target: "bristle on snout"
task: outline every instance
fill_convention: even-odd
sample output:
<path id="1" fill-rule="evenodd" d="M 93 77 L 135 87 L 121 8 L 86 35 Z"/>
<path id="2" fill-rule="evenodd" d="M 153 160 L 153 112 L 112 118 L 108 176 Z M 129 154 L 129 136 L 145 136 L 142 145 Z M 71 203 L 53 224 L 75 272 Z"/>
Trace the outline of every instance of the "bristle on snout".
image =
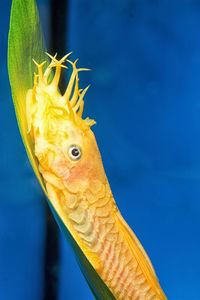
<path id="1" fill-rule="evenodd" d="M 89 87 L 88 85 L 85 89 L 79 89 L 79 82 L 78 73 L 81 71 L 88 71 L 91 69 L 83 68 L 77 68 L 77 59 L 73 62 L 68 59 L 72 51 L 59 60 L 57 58 L 57 53 L 53 56 L 47 53 L 46 53 L 51 60 L 48 66 L 43 70 L 47 62 L 43 61 L 40 65 L 34 60 L 33 60 L 38 70 L 38 74 L 34 74 L 34 87 L 36 91 L 37 86 L 51 96 L 54 95 L 58 98 L 58 103 L 55 104 L 58 105 L 58 108 L 62 106 L 62 109 L 66 110 L 66 116 L 76 122 L 84 122 L 85 125 L 90 127 L 96 123 L 95 121 L 87 118 L 83 121 L 82 117 L 84 105 L 84 97 Z M 62 68 L 69 68 L 63 63 L 68 62 L 72 67 L 72 72 L 66 89 L 63 96 L 59 90 L 59 85 Z"/>

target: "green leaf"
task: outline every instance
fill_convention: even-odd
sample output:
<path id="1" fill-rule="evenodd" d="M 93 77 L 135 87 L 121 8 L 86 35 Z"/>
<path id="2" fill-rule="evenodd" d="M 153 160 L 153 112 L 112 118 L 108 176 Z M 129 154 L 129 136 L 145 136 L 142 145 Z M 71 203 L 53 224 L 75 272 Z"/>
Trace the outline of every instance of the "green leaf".
<path id="1" fill-rule="evenodd" d="M 96 298 L 104 300 L 109 299 L 115 299 L 115 298 L 107 286 L 95 270 L 81 249 L 64 223 L 64 219 L 62 213 L 55 208 L 48 197 L 43 180 L 39 172 L 37 160 L 34 154 L 34 148 L 30 137 L 27 133 L 26 108 L 26 96 L 28 89 L 31 89 L 33 85 L 33 77 L 36 70 L 35 64 L 33 62 L 33 58 L 39 63 L 48 59 L 45 53 L 46 50 L 37 7 L 35 0 L 13 0 L 11 11 L 10 26 L 8 42 L 8 69 L 14 105 L 18 123 L 22 138 L 29 158 L 35 173 L 47 197 L 47 199 L 55 218 L 60 228 L 72 247 L 76 256 L 79 266 Z"/>
<path id="2" fill-rule="evenodd" d="M 18 123 L 22 138 L 28 154 L 31 163 L 38 179 L 44 190 L 44 184 L 38 169 L 37 161 L 34 155 L 33 147 L 31 139 L 27 133 L 26 110 L 26 96 L 27 90 L 32 88 L 33 84 L 33 75 L 37 70 L 32 58 L 39 62 L 46 60 L 45 53 L 45 46 L 38 12 L 36 4 L 34 0 L 13 0 L 12 4 L 10 22 L 10 27 L 8 41 L 8 70 L 12 93 L 13 100 Z"/>

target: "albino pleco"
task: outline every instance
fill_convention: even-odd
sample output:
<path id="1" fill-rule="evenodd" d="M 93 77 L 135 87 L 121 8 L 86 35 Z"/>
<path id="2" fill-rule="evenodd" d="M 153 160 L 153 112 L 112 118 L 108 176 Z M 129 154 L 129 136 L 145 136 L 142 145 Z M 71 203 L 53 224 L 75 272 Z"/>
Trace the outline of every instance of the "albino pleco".
<path id="1" fill-rule="evenodd" d="M 86 69 L 78 69 L 76 65 L 77 61 L 73 62 L 67 59 L 70 54 L 59 60 L 49 55 L 52 61 L 44 70 L 45 62 L 39 65 L 35 62 L 38 68 L 38 74 L 35 74 L 33 89 L 27 92 L 26 108 L 28 131 L 33 141 L 35 154 L 39 163 L 39 170 L 43 177 L 49 198 L 61 217 L 64 223 L 92 265 L 117 299 L 164 300 L 166 298 L 159 284 L 153 267 L 148 257 L 140 243 L 121 215 L 115 203 L 103 166 L 101 158 L 94 135 L 90 128 L 96 122 L 88 118 L 82 119 L 85 94 L 88 88 L 80 90 L 78 86 L 78 72 Z M 73 69 L 65 94 L 61 95 L 58 88 L 61 70 L 65 60 L 72 65 Z M 56 68 L 52 79 L 52 68 Z"/>

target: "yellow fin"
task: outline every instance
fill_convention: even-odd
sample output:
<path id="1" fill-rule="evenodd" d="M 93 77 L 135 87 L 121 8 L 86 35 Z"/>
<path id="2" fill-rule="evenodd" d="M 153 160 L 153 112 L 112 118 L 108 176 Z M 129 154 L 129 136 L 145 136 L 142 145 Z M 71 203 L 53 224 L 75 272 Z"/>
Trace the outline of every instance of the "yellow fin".
<path id="1" fill-rule="evenodd" d="M 127 241 L 133 253 L 133 254 L 137 261 L 141 269 L 147 280 L 150 284 L 152 288 L 160 298 L 162 300 L 167 300 L 167 299 L 159 284 L 155 271 L 149 258 L 141 244 L 138 239 L 134 233 L 125 221 L 119 211 L 116 212 L 116 213 L 118 225 L 124 234 Z"/>

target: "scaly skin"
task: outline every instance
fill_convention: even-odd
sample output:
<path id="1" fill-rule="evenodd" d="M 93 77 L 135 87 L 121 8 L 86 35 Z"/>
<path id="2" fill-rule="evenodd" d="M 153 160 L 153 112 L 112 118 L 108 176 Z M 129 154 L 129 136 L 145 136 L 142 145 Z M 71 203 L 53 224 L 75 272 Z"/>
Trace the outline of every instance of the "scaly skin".
<path id="1" fill-rule="evenodd" d="M 44 73 L 42 69 L 44 64 L 38 65 L 38 75 L 35 75 L 34 88 L 27 93 L 27 118 L 29 131 L 33 141 L 39 164 L 39 168 L 44 180 L 49 198 L 54 206 L 60 213 L 66 225 L 88 259 L 117 299 L 150 300 L 162 300 L 167 299 L 160 287 L 155 273 L 151 263 L 144 250 L 134 234 L 123 219 L 115 203 L 103 166 L 94 135 L 90 128 L 95 122 L 89 119 L 82 120 L 83 98 L 87 89 L 81 92 L 78 88 L 78 72 L 86 69 L 77 69 L 76 64 L 66 60 L 73 65 L 73 71 L 65 94 L 61 96 L 58 90 L 58 86 L 62 64 L 67 56 L 59 61 L 50 56 L 52 60 L 51 64 L 47 67 Z M 77 160 L 73 160 L 67 151 L 71 145 L 77 145 L 81 150 L 81 157 Z M 50 80 L 50 72 L 53 67 L 57 67 L 54 78 Z"/>

